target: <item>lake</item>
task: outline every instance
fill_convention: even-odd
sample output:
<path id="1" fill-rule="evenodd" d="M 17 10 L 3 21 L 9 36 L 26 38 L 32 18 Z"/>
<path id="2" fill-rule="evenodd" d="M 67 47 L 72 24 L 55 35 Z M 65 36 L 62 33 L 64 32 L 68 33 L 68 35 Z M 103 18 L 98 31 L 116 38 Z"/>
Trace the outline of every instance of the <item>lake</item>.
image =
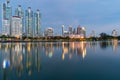
<path id="1" fill-rule="evenodd" d="M 0 43 L 0 80 L 120 80 L 120 41 L 116 40 L 112 40 L 114 41 L 106 41 L 88 42 L 84 41 L 78 42 L 33 42 L 29 43 L 24 42 L 18 43 Z"/>

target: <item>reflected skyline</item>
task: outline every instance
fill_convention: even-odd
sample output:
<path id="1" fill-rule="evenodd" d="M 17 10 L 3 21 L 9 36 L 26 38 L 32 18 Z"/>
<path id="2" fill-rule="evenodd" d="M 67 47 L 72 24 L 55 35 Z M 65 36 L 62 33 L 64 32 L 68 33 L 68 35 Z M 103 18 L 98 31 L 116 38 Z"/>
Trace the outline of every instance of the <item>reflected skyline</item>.
<path id="1" fill-rule="evenodd" d="M 14 72 L 14 76 L 20 77 L 19 78 L 23 76 L 24 75 L 32 76 L 35 72 L 40 73 L 41 69 L 41 66 L 44 67 L 42 63 L 40 62 L 46 58 L 51 59 L 51 60 L 56 57 L 57 60 L 57 58 L 63 60 L 61 61 L 72 60 L 70 59 L 74 60 L 76 58 L 84 60 L 89 53 L 88 51 L 90 50 L 94 53 L 97 52 L 97 48 L 100 48 L 104 50 L 110 47 L 112 48 L 113 52 L 118 52 L 118 48 L 120 45 L 118 40 L 112 40 L 114 41 L 102 42 L 85 42 L 87 41 L 79 42 L 45 42 L 27 43 L 0 43 L 0 60 L 2 75 L 0 75 L 2 78 L 2 80 L 6 80 L 9 79 L 10 76 L 13 76 L 12 72 L 13 74 Z M 42 56 L 45 56 L 43 59 Z"/>
<path id="2" fill-rule="evenodd" d="M 0 56 L 2 57 L 1 59 L 2 63 L 1 66 L 3 66 L 3 61 L 5 65 L 5 67 L 1 67 L 2 69 L 2 75 L 5 75 L 3 76 L 3 80 L 5 80 L 7 79 L 8 75 L 9 76 L 13 76 L 11 73 L 8 74 L 7 72 L 9 72 L 14 71 L 12 72 L 16 74 L 14 76 L 17 76 L 20 77 L 26 74 L 29 76 L 33 75 L 32 74 L 32 72 L 36 71 L 39 72 L 40 70 L 40 54 L 37 52 L 39 51 L 38 48 L 34 47 L 36 46 L 31 45 L 31 43 L 24 43 L 26 44 L 22 43 L 2 43 L 0 44 L 1 48 L 0 47 L 1 54 Z M 8 60 L 10 63 L 10 65 L 7 64 Z M 35 51 L 33 54 L 33 50 Z M 4 79 L 5 76 L 6 78 L 6 79 Z"/>

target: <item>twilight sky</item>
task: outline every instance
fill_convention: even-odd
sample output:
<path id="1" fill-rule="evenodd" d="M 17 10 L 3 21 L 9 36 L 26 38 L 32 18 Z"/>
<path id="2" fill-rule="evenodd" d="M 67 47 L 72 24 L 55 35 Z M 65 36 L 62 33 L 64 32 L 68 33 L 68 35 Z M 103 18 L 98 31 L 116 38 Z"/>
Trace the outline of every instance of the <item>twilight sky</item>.
<path id="1" fill-rule="evenodd" d="M 53 27 L 56 34 L 57 33 L 61 33 L 61 25 L 65 24 L 66 29 L 66 31 L 69 25 L 73 26 L 73 28 L 75 28 L 79 25 L 80 25 L 86 28 L 87 32 L 87 35 L 89 35 L 93 29 L 95 31 L 97 35 L 102 32 L 107 32 L 105 33 L 111 34 L 112 30 L 114 29 L 118 30 L 119 33 L 120 31 L 120 0 L 9 0 L 11 1 L 11 5 L 13 9 L 12 10 L 14 16 L 14 10 L 19 4 L 23 6 L 21 7 L 25 10 L 30 6 L 35 13 L 36 9 L 40 9 L 42 16 L 41 21 L 42 25 L 41 27 L 43 32 L 46 27 Z M 0 0 L 0 34 L 1 32 L 1 4 L 6 1 L 4 0 Z"/>

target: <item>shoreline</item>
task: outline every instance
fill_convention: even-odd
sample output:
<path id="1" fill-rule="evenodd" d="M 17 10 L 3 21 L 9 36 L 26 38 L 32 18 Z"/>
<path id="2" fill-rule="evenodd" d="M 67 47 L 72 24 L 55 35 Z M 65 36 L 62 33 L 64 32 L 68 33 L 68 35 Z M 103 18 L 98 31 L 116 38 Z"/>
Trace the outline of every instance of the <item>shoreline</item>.
<path id="1" fill-rule="evenodd" d="M 87 42 L 91 42 L 104 41 L 111 41 L 115 40 L 120 41 L 120 40 L 116 39 L 111 39 L 109 40 L 0 40 L 0 43 L 12 43 L 16 42 L 14 43 L 19 42 L 81 42 L 86 41 Z"/>

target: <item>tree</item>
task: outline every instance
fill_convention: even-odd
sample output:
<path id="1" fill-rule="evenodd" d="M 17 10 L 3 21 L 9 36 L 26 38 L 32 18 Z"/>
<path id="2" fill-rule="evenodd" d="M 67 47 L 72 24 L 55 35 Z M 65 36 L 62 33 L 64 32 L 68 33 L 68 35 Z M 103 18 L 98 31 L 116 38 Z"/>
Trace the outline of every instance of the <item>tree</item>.
<path id="1" fill-rule="evenodd" d="M 107 39 L 109 35 L 108 35 L 105 33 L 100 33 L 100 38 L 105 39 Z"/>

